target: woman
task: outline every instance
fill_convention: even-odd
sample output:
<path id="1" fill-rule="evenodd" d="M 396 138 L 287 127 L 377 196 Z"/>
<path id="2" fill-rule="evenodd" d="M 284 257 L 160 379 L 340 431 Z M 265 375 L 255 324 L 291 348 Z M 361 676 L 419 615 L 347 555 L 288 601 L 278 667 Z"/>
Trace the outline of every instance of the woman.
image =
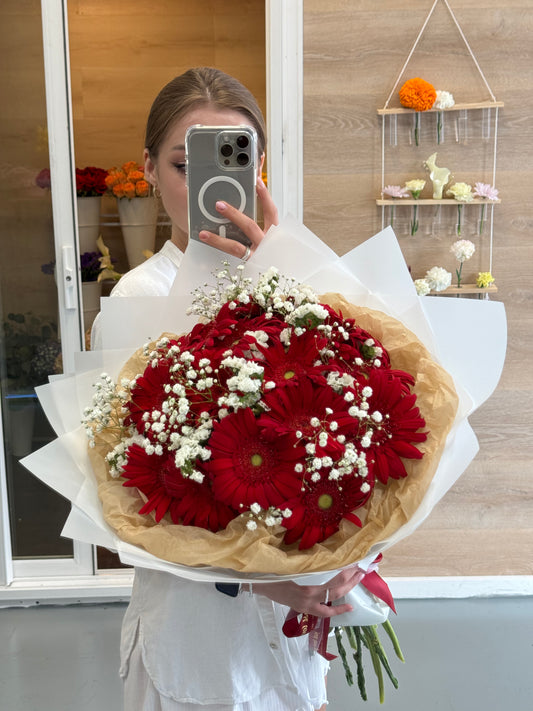
<path id="1" fill-rule="evenodd" d="M 258 584 L 234 597 L 220 593 L 214 584 L 190 582 L 165 573 L 137 568 L 131 602 L 124 619 L 121 649 L 121 675 L 124 679 L 126 711 L 197 711 L 201 708 L 210 711 L 313 711 L 326 703 L 325 682 L 327 663 L 320 655 L 309 656 L 307 636 L 289 640 L 280 630 L 289 608 L 322 617 L 332 617 L 352 609 L 349 605 L 328 606 L 323 603 L 343 597 L 355 584 L 356 571 L 343 571 L 326 585 L 302 587 L 292 582 Z M 236 80 L 215 69 L 203 68 L 189 70 L 166 85 L 155 99 L 148 119 L 144 154 L 146 178 L 160 197 L 172 224 L 171 238 L 156 255 L 121 278 L 112 296 L 168 295 L 188 241 L 187 198 L 185 172 L 185 132 L 190 125 L 250 125 L 257 131 L 261 167 L 264 161 L 265 129 L 263 117 L 252 94 Z M 200 240 L 238 258 L 247 258 L 255 251 L 270 226 L 277 223 L 277 211 L 258 171 L 257 194 L 264 216 L 264 230 L 233 207 L 220 201 L 216 209 L 243 230 L 251 242 L 249 250 L 241 244 L 209 232 L 200 232 Z M 100 344 L 98 320 L 93 328 L 93 347 Z"/>

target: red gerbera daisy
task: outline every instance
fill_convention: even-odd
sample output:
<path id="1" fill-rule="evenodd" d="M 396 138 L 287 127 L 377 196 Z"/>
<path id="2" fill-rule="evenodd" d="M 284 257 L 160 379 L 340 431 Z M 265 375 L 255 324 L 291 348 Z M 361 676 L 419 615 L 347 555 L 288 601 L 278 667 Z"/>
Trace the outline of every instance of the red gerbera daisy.
<path id="1" fill-rule="evenodd" d="M 332 348 L 337 352 L 337 360 L 329 363 L 330 369 L 334 366 L 339 367 L 339 361 L 342 361 L 341 369 L 355 374 L 354 370 L 365 371 L 372 366 L 374 357 L 378 357 L 381 362 L 381 366 L 386 368 L 390 367 L 390 361 L 388 353 L 381 343 L 368 332 L 358 326 L 353 318 L 343 319 L 342 315 L 328 307 L 329 314 L 325 322 L 333 328 L 330 338 Z M 355 367 L 355 360 L 362 359 L 363 363 Z"/>
<path id="2" fill-rule="evenodd" d="M 339 528 L 341 520 L 344 518 L 361 527 L 361 521 L 353 512 L 367 501 L 372 492 L 373 482 L 371 477 L 365 478 L 348 476 L 334 481 L 328 479 L 325 472 L 318 482 L 307 482 L 304 490 L 297 496 L 285 502 L 282 506 L 289 508 L 292 512 L 291 516 L 283 520 L 282 525 L 288 530 L 284 537 L 284 543 L 291 544 L 301 538 L 298 548 L 301 550 L 309 548 L 333 535 Z M 365 491 L 361 491 L 362 485 Z"/>
<path id="3" fill-rule="evenodd" d="M 149 455 L 139 444 L 131 444 L 127 451 L 127 463 L 124 467 L 123 476 L 127 480 L 123 485 L 127 487 L 135 487 L 148 498 L 144 506 L 140 509 L 139 513 L 144 514 L 155 510 L 156 521 L 160 521 L 167 511 L 173 498 L 181 496 L 184 478 L 174 462 L 174 456 L 171 452 L 161 456 L 154 454 Z"/>
<path id="4" fill-rule="evenodd" d="M 149 455 L 140 445 L 134 444 L 128 448 L 127 455 L 128 462 L 124 467 L 124 487 L 135 487 L 148 499 L 139 511 L 140 514 L 147 514 L 155 510 L 155 518 L 158 523 L 168 511 L 174 523 L 178 524 L 183 520 L 183 524 L 200 526 L 215 532 L 225 527 L 236 514 L 223 504 L 215 501 L 208 478 L 201 484 L 183 476 L 180 469 L 176 467 L 173 453 L 167 453 L 163 456 Z"/>
<path id="5" fill-rule="evenodd" d="M 319 351 L 326 345 L 327 340 L 315 331 L 307 331 L 299 336 L 293 335 L 288 350 L 278 340 L 267 348 L 259 347 L 264 356 L 265 382 L 272 381 L 279 387 L 283 387 L 297 383 L 300 377 L 304 375 L 310 378 L 317 383 L 325 385 L 326 380 L 323 374 L 324 368 L 320 360 Z"/>
<path id="6" fill-rule="evenodd" d="M 150 363 L 145 369 L 144 373 L 138 377 L 134 386 L 131 391 L 131 398 L 124 406 L 129 412 L 124 421 L 125 426 L 134 424 L 137 430 L 141 434 L 145 433 L 143 417 L 144 412 L 151 412 L 155 409 L 160 409 L 163 402 L 167 397 L 165 391 L 165 387 L 169 380 L 169 364 L 167 360 L 163 359 L 158 359 L 155 367 Z"/>
<path id="7" fill-rule="evenodd" d="M 406 393 L 405 379 L 392 376 L 391 371 L 378 370 L 370 371 L 367 383 L 372 389 L 372 395 L 368 398 L 370 421 L 374 412 L 380 413 L 382 419 L 376 423 L 372 436 L 371 445 L 367 451 L 367 458 L 374 461 L 376 477 L 385 485 L 390 477 L 397 479 L 408 476 L 402 459 L 421 459 L 423 455 L 411 442 L 425 442 L 428 433 L 420 431 L 425 425 L 425 419 L 421 416 L 419 408 L 415 406 L 416 394 Z"/>
<path id="8" fill-rule="evenodd" d="M 293 470 L 296 460 L 305 458 L 305 449 L 296 444 L 294 438 L 286 436 L 278 437 L 274 443 L 265 437 L 250 409 L 246 408 L 228 415 L 215 425 L 208 444 L 211 454 L 208 466 L 213 478 L 213 489 L 217 498 L 239 511 L 242 505 L 247 506 L 257 502 L 262 507 L 276 506 L 296 493 L 301 485 L 301 477 Z"/>
<path id="9" fill-rule="evenodd" d="M 259 417 L 259 425 L 265 429 L 272 437 L 276 437 L 280 434 L 294 433 L 299 430 L 305 438 L 312 439 L 316 433 L 316 429 L 311 424 L 312 417 L 318 418 L 327 428 L 329 423 L 336 420 L 346 408 L 346 401 L 331 388 L 324 386 L 318 386 L 309 378 L 303 375 L 299 379 L 297 387 L 291 388 L 274 389 L 265 395 L 263 399 L 268 411 Z M 325 412 L 329 408 L 331 412 Z"/>
<path id="10" fill-rule="evenodd" d="M 215 498 L 210 481 L 206 479 L 201 485 L 190 479 L 184 479 L 181 497 L 173 499 L 170 505 L 169 512 L 174 523 L 180 523 L 201 527 L 214 532 L 224 529 L 238 514 L 225 504 Z"/>

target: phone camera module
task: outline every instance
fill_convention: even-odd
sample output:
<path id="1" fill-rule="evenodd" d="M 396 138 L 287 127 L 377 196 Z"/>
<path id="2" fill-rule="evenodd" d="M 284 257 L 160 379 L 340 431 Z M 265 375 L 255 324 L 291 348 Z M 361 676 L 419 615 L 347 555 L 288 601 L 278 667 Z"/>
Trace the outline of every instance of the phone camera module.
<path id="1" fill-rule="evenodd" d="M 229 144 L 226 143 L 221 146 L 220 150 L 221 154 L 225 157 L 228 157 L 232 155 L 233 151 L 233 147 Z"/>
<path id="2" fill-rule="evenodd" d="M 239 148 L 244 149 L 249 145 L 249 140 L 247 136 L 245 135 L 241 135 L 236 139 L 236 143 Z"/>
<path id="3" fill-rule="evenodd" d="M 236 158 L 237 162 L 240 166 L 244 166 L 248 164 L 249 162 L 249 156 L 245 153 L 239 153 Z"/>

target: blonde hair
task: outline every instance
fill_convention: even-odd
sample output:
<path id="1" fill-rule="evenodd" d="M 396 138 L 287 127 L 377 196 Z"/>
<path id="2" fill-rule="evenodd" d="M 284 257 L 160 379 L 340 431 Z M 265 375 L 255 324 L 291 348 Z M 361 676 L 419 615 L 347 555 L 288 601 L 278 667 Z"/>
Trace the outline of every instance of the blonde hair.
<path id="1" fill-rule="evenodd" d="M 257 130 L 259 155 L 264 152 L 266 144 L 266 131 L 264 119 L 256 100 L 250 91 L 235 78 L 217 69 L 208 67 L 192 68 L 169 82 L 158 94 L 152 105 L 147 122 L 145 141 L 145 146 L 152 158 L 156 160 L 161 145 L 172 125 L 191 109 L 203 105 L 240 112 L 249 119 L 250 123 Z"/>

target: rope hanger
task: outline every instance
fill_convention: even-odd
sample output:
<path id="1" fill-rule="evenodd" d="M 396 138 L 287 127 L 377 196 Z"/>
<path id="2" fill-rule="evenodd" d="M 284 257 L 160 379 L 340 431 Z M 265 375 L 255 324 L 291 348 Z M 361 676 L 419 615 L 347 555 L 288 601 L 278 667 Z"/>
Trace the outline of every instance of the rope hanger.
<path id="1" fill-rule="evenodd" d="M 392 89 L 385 103 L 384 108 L 388 108 L 389 103 L 411 58 L 415 51 L 434 11 L 437 5 L 440 0 L 434 0 L 433 4 L 426 19 L 423 24 L 404 64 Z M 458 31 L 482 79 L 493 101 L 497 101 L 481 68 L 470 46 L 458 21 L 449 4 L 448 0 L 442 0 L 447 8 Z"/>

